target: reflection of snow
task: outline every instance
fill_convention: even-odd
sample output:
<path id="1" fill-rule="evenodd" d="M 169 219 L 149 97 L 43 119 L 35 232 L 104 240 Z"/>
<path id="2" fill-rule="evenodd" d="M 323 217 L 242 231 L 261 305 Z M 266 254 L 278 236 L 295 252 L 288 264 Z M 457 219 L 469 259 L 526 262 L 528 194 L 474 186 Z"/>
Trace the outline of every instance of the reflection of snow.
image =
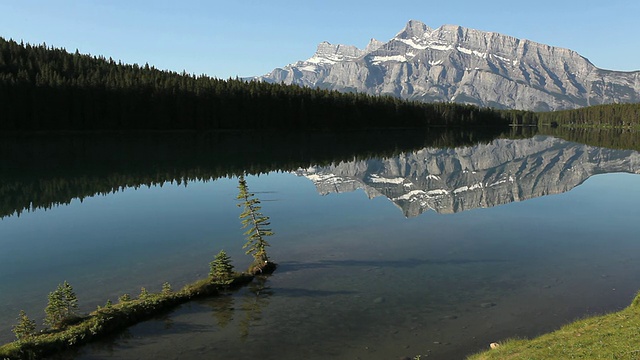
<path id="1" fill-rule="evenodd" d="M 355 180 L 334 175 L 330 174 L 311 174 L 307 175 L 303 175 L 316 184 L 326 184 L 335 185 L 346 184 L 354 182 Z"/>
<path id="2" fill-rule="evenodd" d="M 422 195 L 426 195 L 425 191 L 421 190 L 413 190 L 408 193 L 394 199 L 392 200 L 415 200 L 411 198 L 413 198 Z"/>
<path id="3" fill-rule="evenodd" d="M 386 183 L 397 184 L 401 184 L 404 182 L 404 178 L 399 177 L 397 178 L 384 178 L 374 174 L 370 175 L 369 180 L 373 183 Z"/>
<path id="4" fill-rule="evenodd" d="M 435 189 L 427 192 L 428 195 L 432 196 L 441 195 L 445 195 L 449 194 L 449 191 L 445 189 Z"/>
<path id="5" fill-rule="evenodd" d="M 462 192 L 469 191 L 481 188 L 485 187 L 484 186 L 482 183 L 478 183 L 470 186 L 463 186 L 458 188 L 453 191 L 454 194 L 457 194 Z"/>

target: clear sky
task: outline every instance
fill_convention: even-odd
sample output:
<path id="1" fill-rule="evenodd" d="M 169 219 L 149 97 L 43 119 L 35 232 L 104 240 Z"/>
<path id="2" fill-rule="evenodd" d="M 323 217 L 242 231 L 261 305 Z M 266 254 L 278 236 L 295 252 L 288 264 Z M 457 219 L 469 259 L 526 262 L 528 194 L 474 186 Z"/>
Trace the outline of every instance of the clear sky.
<path id="1" fill-rule="evenodd" d="M 48 45 L 108 57 L 128 63 L 150 64 L 159 68 L 213 76 L 221 78 L 261 75 L 292 62 L 309 58 L 320 41 L 365 47 L 371 37 L 384 41 L 391 39 L 411 19 L 420 20 L 434 29 L 445 23 L 500 33 L 575 50 L 599 67 L 614 70 L 640 70 L 640 0 L 571 0 L 501 1 L 495 0 L 473 1 L 461 0 L 421 1 L 327 0 L 318 1 L 260 0 L 188 0 L 176 1 L 154 0 L 0 0 L 0 36 L 37 44 L 44 42 Z"/>

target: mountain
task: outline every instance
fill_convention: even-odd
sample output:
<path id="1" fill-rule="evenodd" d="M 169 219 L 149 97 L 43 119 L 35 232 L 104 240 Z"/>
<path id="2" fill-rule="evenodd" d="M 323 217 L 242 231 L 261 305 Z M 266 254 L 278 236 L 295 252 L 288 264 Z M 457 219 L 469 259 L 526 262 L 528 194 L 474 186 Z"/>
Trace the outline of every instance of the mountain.
<path id="1" fill-rule="evenodd" d="M 492 107 L 541 111 L 567 109 L 606 103 L 640 102 L 640 71 L 622 72 L 599 69 L 577 52 L 491 32 L 476 30 L 453 25 L 446 25 L 433 29 L 418 21 L 412 20 L 394 37 L 385 43 L 372 39 L 365 49 L 344 45 L 334 45 L 327 42 L 320 43 L 315 54 L 311 58 L 288 65 L 256 78 L 263 81 L 332 89 L 347 92 L 355 91 L 378 95 L 387 94 L 406 99 L 430 102 L 437 101 L 466 103 Z"/>
<path id="2" fill-rule="evenodd" d="M 640 153 L 628 150 L 614 150 L 575 143 L 548 136 L 537 136 L 529 139 L 518 140 L 500 139 L 487 144 L 449 149 L 428 148 L 391 158 L 344 162 L 330 166 L 299 169 L 297 174 L 308 178 L 314 182 L 320 194 L 339 193 L 363 189 L 369 197 L 385 196 L 403 211 L 405 216 L 414 217 L 428 210 L 433 210 L 439 213 L 453 213 L 478 208 L 490 207 L 552 194 L 564 193 L 579 185 L 591 176 L 602 173 L 623 172 L 640 174 Z"/>

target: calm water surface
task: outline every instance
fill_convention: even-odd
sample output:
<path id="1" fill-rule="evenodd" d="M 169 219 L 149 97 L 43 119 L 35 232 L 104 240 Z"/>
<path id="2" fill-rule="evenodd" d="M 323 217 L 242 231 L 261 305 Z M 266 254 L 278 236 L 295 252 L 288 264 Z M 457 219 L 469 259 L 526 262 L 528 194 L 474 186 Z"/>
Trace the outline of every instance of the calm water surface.
<path id="1" fill-rule="evenodd" d="M 274 275 L 226 296 L 192 302 L 156 319 L 138 325 L 111 339 L 85 347 L 59 358 L 92 359 L 249 359 L 394 359 L 421 354 L 437 358 L 458 358 L 487 347 L 490 342 L 516 336 L 532 336 L 555 329 L 576 317 L 627 307 L 640 285 L 640 240 L 637 234 L 637 220 L 640 216 L 640 175 L 615 173 L 592 176 L 569 192 L 443 215 L 431 210 L 409 218 L 399 207 L 395 195 L 371 197 L 371 191 L 354 190 L 320 196 L 307 170 L 303 171 L 309 178 L 293 173 L 275 173 L 247 177 L 249 187 L 263 202 L 263 212 L 270 217 L 276 234 L 271 240 L 270 256 L 281 265 Z M 179 185 L 170 183 L 87 198 L 44 211 L 40 210 L 0 219 L 0 303 L 0 339 L 11 341 L 10 328 L 21 308 L 41 324 L 47 294 L 65 279 L 74 286 L 84 312 L 126 293 L 138 295 L 141 286 L 156 292 L 166 280 L 176 288 L 208 274 L 208 264 L 221 248 L 231 255 L 237 268 L 244 269 L 250 261 L 241 248 L 243 243 L 235 197 L 237 178 Z M 366 177 L 380 184 L 378 175 Z"/>

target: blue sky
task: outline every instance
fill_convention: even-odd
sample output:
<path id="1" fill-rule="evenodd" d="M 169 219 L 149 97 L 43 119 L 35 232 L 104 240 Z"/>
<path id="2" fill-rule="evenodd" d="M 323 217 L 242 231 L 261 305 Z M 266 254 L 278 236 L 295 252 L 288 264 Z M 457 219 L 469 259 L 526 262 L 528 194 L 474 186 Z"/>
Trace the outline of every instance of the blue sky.
<path id="1" fill-rule="evenodd" d="M 150 64 L 160 68 L 199 74 L 203 73 L 221 78 L 261 75 L 286 64 L 311 57 L 320 41 L 365 47 L 371 37 L 384 41 L 389 40 L 411 19 L 419 20 L 434 28 L 444 24 L 452 24 L 510 35 L 577 51 L 599 67 L 614 70 L 640 70 L 640 0 L 578 1 L 574 0 L 500 1 L 495 0 L 475 1 L 372 1 L 325 0 L 321 1 L 255 0 L 202 1 L 198 0 L 169 1 L 75 0 L 8 0 L 0 2 L 0 36 L 37 44 L 45 42 L 49 45 L 112 58 L 128 63 Z"/>

